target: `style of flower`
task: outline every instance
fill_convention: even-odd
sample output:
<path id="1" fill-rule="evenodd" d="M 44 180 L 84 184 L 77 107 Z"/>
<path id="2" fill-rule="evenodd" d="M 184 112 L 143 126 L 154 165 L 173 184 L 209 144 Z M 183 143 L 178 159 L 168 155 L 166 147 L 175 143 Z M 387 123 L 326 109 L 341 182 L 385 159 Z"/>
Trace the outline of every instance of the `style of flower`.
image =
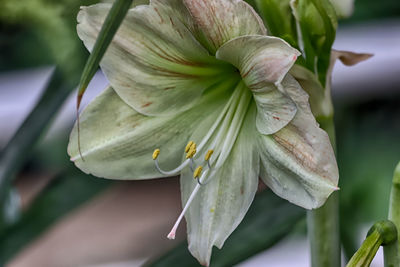
<path id="1" fill-rule="evenodd" d="M 78 147 L 77 126 L 72 130 L 68 152 L 77 167 L 96 176 L 114 179 L 148 179 L 163 176 L 174 176 L 180 173 L 183 211 L 168 237 L 173 238 L 180 220 L 185 216 L 187 222 L 189 250 L 204 265 L 208 265 L 213 245 L 220 247 L 242 220 L 256 194 L 259 178 L 276 194 L 304 208 L 311 209 L 321 206 L 332 192 L 337 189 L 338 173 L 334 153 L 326 133 L 320 129 L 310 110 L 308 96 L 288 72 L 300 53 L 281 39 L 269 36 L 260 18 L 248 4 L 240 0 L 154 0 L 148 5 L 138 6 L 130 10 L 102 60 L 101 67 L 111 85 L 80 114 L 80 153 Z M 78 33 L 88 49 L 92 49 L 104 19 L 110 8 L 109 3 L 83 7 L 78 16 Z"/>

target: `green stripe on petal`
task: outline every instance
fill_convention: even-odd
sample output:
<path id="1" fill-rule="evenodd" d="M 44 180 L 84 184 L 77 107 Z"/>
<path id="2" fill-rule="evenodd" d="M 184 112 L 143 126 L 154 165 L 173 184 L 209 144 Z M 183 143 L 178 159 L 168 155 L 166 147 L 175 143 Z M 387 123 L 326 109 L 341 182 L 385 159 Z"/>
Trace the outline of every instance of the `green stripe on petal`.
<path id="1" fill-rule="evenodd" d="M 194 105 L 208 85 L 228 69 L 232 70 L 229 65 L 219 62 L 213 57 L 209 56 L 208 52 L 196 41 L 186 26 L 175 13 L 175 9 L 159 2 L 149 5 L 141 5 L 129 10 L 100 64 L 111 85 L 124 101 L 142 114 L 151 115 L 164 115 L 175 114 Z M 107 4 L 99 4 L 83 8 L 78 15 L 78 34 L 90 51 L 91 51 L 103 21 L 111 6 Z"/>
<path id="2" fill-rule="evenodd" d="M 257 104 L 257 128 L 260 133 L 265 134 L 270 134 L 274 133 L 282 128 L 292 120 L 296 113 L 296 105 L 286 94 L 285 90 L 280 90 L 280 82 L 294 63 L 299 53 L 297 50 L 289 46 L 286 42 L 279 38 L 264 36 L 243 36 L 234 39 L 224 44 L 217 52 L 216 57 L 222 60 L 229 62 L 239 69 L 241 75 L 248 88 L 253 91 L 254 98 Z"/>
<path id="3" fill-rule="evenodd" d="M 241 0 L 183 0 L 192 17 L 194 22 L 196 35 L 199 41 L 213 54 L 217 51 L 218 48 L 226 42 L 236 37 L 247 35 L 252 35 L 257 34 L 262 35 L 266 35 L 266 29 L 261 19 L 250 5 Z"/>
<path id="4" fill-rule="evenodd" d="M 259 162 L 259 157 L 254 135 L 255 131 L 255 109 L 254 104 L 247 114 L 235 144 L 228 158 L 209 183 L 200 187 L 200 190 L 190 206 L 186 215 L 189 249 L 193 256 L 197 258 L 201 264 L 208 266 L 210 259 L 213 245 L 221 248 L 228 237 L 240 223 L 254 198 L 258 184 Z M 184 205 L 197 183 L 193 178 L 190 170 L 185 170 L 181 176 L 181 183 L 182 201 Z"/>
<path id="5" fill-rule="evenodd" d="M 311 112 L 308 102 L 308 96 L 294 79 L 289 74 L 282 83 L 291 98 L 295 100 L 298 108 L 298 110 L 293 120 L 285 127 L 273 135 L 259 135 L 259 142 L 262 167 L 260 175 L 263 181 L 279 196 L 293 203 L 308 209 L 313 209 L 321 206 L 333 191 L 338 190 L 337 186 L 338 182 L 338 171 L 334 153 L 327 134 L 317 124 Z"/>
<path id="6" fill-rule="evenodd" d="M 156 170 L 152 155 L 154 149 L 159 148 L 161 152 L 158 158 L 161 169 L 173 169 L 180 164 L 186 143 L 193 130 L 202 118 L 209 116 L 217 116 L 229 96 L 224 88 L 211 90 L 202 97 L 198 106 L 177 115 L 152 117 L 143 115 L 137 112 L 124 102 L 115 92 L 112 88 L 108 88 L 103 93 L 90 103 L 80 116 L 80 142 L 83 161 L 78 150 L 78 137 L 76 124 L 71 134 L 68 151 L 72 161 L 83 171 L 101 177 L 113 179 L 147 179 L 163 176 Z"/>

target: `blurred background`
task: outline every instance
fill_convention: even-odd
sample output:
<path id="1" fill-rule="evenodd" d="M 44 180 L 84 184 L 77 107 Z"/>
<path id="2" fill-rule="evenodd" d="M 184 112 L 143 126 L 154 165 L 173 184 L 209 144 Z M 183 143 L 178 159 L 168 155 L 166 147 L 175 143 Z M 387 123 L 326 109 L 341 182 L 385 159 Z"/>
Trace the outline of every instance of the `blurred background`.
<path id="1" fill-rule="evenodd" d="M 80 5 L 88 5 L 97 1 L 61 0 L 30 0 L 20 1 L 0 0 L 0 177 L 13 177 L 12 181 L 0 181 L 0 186 L 8 188 L 0 196 L 2 200 L 0 227 L 0 264 L 13 267 L 32 266 L 138 266 L 145 263 L 151 266 L 198 266 L 186 250 L 184 226 L 180 230 L 177 240 L 169 241 L 165 237 L 181 209 L 178 179 L 174 178 L 145 181 L 117 182 L 97 178 L 83 174 L 69 161 L 66 151 L 69 133 L 76 117 L 74 88 L 88 54 L 75 33 L 76 17 Z M 353 67 L 346 67 L 337 62 L 333 76 L 333 91 L 337 140 L 338 161 L 340 172 L 340 212 L 344 260 L 355 252 L 373 222 L 387 217 L 389 195 L 393 170 L 400 157 L 400 2 L 396 0 L 358 0 L 355 4 L 355 12 L 351 18 L 340 22 L 334 49 L 373 53 L 374 57 Z M 267 189 L 257 195 L 255 202 L 242 224 L 229 239 L 222 250 L 215 249 L 211 266 L 294 266 L 309 266 L 309 258 L 304 211 L 276 197 Z M 107 85 L 105 77 L 98 71 L 83 99 L 83 107 Z M 66 66 L 68 76 L 58 75 L 55 65 Z M 377 256 L 374 266 L 382 266 L 382 256 Z"/>

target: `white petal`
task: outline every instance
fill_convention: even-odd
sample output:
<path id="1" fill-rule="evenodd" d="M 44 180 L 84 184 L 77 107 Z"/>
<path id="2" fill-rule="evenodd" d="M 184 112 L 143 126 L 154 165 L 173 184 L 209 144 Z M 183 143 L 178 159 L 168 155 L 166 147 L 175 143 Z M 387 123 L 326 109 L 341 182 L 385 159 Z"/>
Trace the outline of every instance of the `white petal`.
<path id="1" fill-rule="evenodd" d="M 285 127 L 273 135 L 259 135 L 259 141 L 261 160 L 263 167 L 260 175 L 264 182 L 279 196 L 293 203 L 308 209 L 316 208 L 321 206 L 332 192 L 337 190 L 338 178 L 338 171 L 334 153 L 327 134 L 317 124 L 310 110 L 307 94 L 303 91 L 293 77 L 288 75 L 282 83 L 288 93 L 296 102 L 298 110 L 293 120 Z"/>
<path id="2" fill-rule="evenodd" d="M 211 53 L 215 53 L 218 48 L 226 42 L 236 37 L 255 34 L 266 35 L 266 30 L 261 19 L 250 5 L 241 0 L 183 0 L 194 21 L 197 33 L 197 37 L 204 46 L 208 48 Z"/>
<path id="3" fill-rule="evenodd" d="M 75 164 L 82 170 L 96 176 L 114 179 L 145 179 L 163 176 L 156 171 L 152 155 L 154 149 L 160 148 L 161 152 L 158 159 L 161 167 L 168 170 L 175 168 L 180 164 L 186 143 L 193 130 L 200 121 L 209 117 L 217 116 L 228 96 L 219 94 L 207 94 L 203 96 L 199 106 L 177 115 L 157 117 L 141 115 L 119 98 L 112 88 L 108 88 L 92 102 L 88 106 L 80 115 L 80 142 L 83 161 L 78 150 L 78 137 L 76 124 L 71 134 L 68 152 Z"/>
<path id="4" fill-rule="evenodd" d="M 148 5 L 141 5 L 129 10 L 124 20 L 103 58 L 100 65 L 111 85 L 124 101 L 140 113 L 148 115 L 164 115 L 175 114 L 192 106 L 196 103 L 210 82 L 214 82 L 224 70 L 214 57 L 209 56 L 208 52 L 197 42 L 187 27 L 180 19 L 176 6 L 170 6 L 160 1 L 155 1 Z M 99 4 L 82 8 L 78 15 L 78 33 L 88 49 L 92 49 L 103 22 L 110 9 L 111 5 L 107 4 Z M 181 3 L 182 9 L 186 8 Z"/>
<path id="5" fill-rule="evenodd" d="M 250 205 L 253 200 L 258 185 L 259 163 L 259 157 L 254 135 L 256 131 L 254 119 L 255 117 L 255 109 L 253 105 L 252 110 L 247 115 L 239 136 L 229 156 L 222 167 L 217 172 L 214 178 L 207 184 L 202 186 L 196 197 L 192 203 L 185 217 L 187 222 L 189 249 L 193 256 L 197 258 L 201 264 L 208 266 L 213 246 L 222 247 L 225 241 L 242 220 Z M 183 204 L 185 203 L 197 183 L 193 178 L 190 171 L 186 170 L 181 176 L 181 187 Z"/>
<path id="6" fill-rule="evenodd" d="M 257 104 L 257 128 L 260 133 L 265 134 L 271 134 L 281 129 L 291 121 L 296 113 L 296 105 L 286 94 L 285 90 L 279 90 L 278 85 L 294 63 L 299 53 L 297 50 L 289 46 L 286 42 L 279 38 L 264 36 L 243 36 L 234 39 L 224 44 L 217 52 L 216 57 L 229 62 L 239 69 L 240 73 L 248 88 L 252 90 L 254 94 L 254 98 Z"/>

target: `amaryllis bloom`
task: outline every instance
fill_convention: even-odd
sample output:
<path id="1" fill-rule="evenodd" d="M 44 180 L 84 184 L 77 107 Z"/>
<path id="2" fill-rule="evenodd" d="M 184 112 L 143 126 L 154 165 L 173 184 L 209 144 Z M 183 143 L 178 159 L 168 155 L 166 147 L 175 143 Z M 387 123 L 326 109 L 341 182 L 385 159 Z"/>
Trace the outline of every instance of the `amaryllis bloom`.
<path id="1" fill-rule="evenodd" d="M 71 158 L 80 169 L 96 176 L 114 179 L 147 179 L 180 174 L 183 211 L 168 237 L 172 239 L 183 214 L 187 222 L 189 250 L 203 265 L 208 265 L 213 245 L 220 247 L 242 220 L 256 193 L 259 177 L 279 196 L 307 209 L 317 208 L 323 204 L 332 191 L 337 190 L 338 172 L 333 151 L 327 135 L 318 125 L 311 113 L 307 95 L 292 76 L 287 73 L 300 53 L 281 39 L 269 36 L 260 18 L 248 4 L 240 0 L 153 0 L 150 4 L 131 8 L 101 62 L 101 67 L 111 86 L 90 103 L 80 116 L 80 155 L 78 147 L 77 126 L 73 129 L 68 150 Z M 82 8 L 78 16 L 78 34 L 90 51 L 93 46 L 102 24 L 110 8 L 110 4 L 99 4 Z"/>

